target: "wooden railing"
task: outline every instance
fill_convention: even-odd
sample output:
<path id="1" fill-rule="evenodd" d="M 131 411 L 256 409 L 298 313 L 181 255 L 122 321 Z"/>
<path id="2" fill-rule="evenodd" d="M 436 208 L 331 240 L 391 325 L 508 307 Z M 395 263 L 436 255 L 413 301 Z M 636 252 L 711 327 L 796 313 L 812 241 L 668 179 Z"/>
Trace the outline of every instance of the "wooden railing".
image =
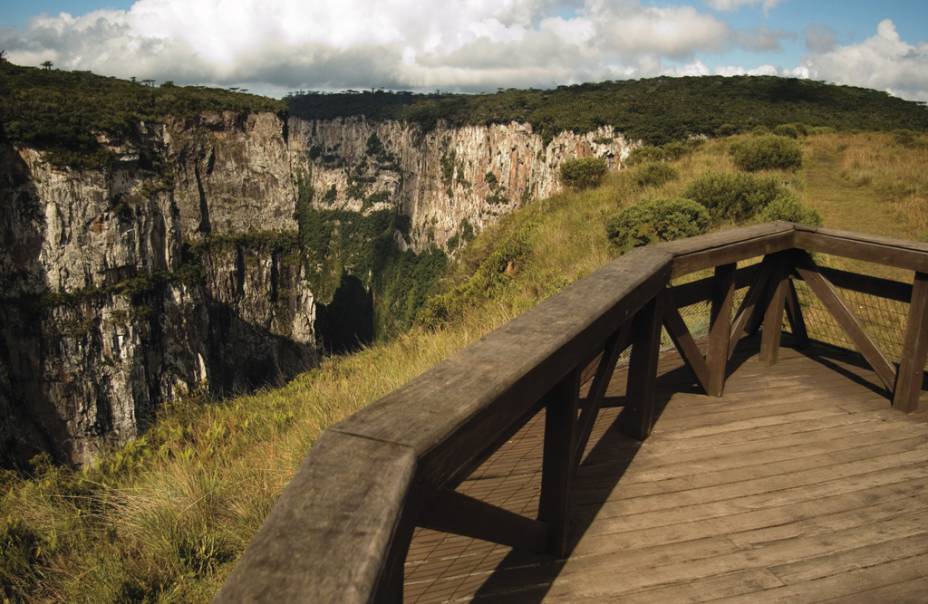
<path id="1" fill-rule="evenodd" d="M 809 340 L 793 280 L 802 279 L 836 319 L 884 385 L 895 407 L 906 412 L 917 407 L 928 345 L 928 249 L 926 245 L 777 222 L 731 230 L 632 251 L 502 327 L 377 402 L 325 431 L 285 490 L 218 595 L 216 601 L 319 602 L 399 601 L 402 595 L 403 563 L 416 525 L 562 556 L 566 552 L 571 484 L 620 354 L 630 346 L 626 406 L 619 419 L 625 432 L 641 441 L 649 436 L 654 419 L 656 372 L 663 325 L 701 388 L 715 397 L 723 393 L 728 362 L 737 343 L 747 335 L 761 331 L 760 359 L 775 363 L 785 314 L 798 347 Z M 541 492 L 537 519 L 521 516 L 453 490 L 467 475 L 542 409 L 546 409 Z M 875 345 L 837 288 L 910 302 L 901 366 L 894 365 Z M 912 284 L 819 267 L 809 252 L 843 256 L 915 271 Z M 712 301 L 705 356 L 677 309 L 704 300 Z M 674 286 L 670 279 L 705 269 L 715 270 L 708 278 Z M 737 262 L 763 256 L 761 262 L 738 269 Z M 581 385 L 591 379 L 583 398 Z"/>

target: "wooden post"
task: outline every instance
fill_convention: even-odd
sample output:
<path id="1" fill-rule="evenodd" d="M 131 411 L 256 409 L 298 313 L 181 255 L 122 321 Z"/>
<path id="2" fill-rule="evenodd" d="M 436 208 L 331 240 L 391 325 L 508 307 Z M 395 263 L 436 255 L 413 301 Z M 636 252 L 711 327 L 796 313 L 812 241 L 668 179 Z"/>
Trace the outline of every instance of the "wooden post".
<path id="1" fill-rule="evenodd" d="M 641 309 L 634 319 L 633 346 L 629 363 L 627 392 L 626 396 L 627 404 L 621 415 L 622 428 L 625 433 L 638 440 L 643 441 L 649 436 L 654 422 L 656 377 L 660 342 L 662 308 L 664 299 L 662 295 L 658 296 Z"/>
<path id="2" fill-rule="evenodd" d="M 570 494 L 576 463 L 578 412 L 581 369 L 574 369 L 551 393 L 546 409 L 541 492 L 539 506 L 539 520 L 548 524 L 548 552 L 561 558 L 566 555 L 568 547 Z"/>
<path id="3" fill-rule="evenodd" d="M 893 394 L 893 404 L 895 408 L 908 412 L 917 410 L 923 381 L 923 375 L 928 349 L 928 302 L 928 274 L 916 271 L 911 297 L 901 361 Z"/>
<path id="4" fill-rule="evenodd" d="M 724 388 L 732 325 L 732 310 L 734 294 L 734 277 L 738 266 L 734 263 L 719 266 L 715 268 L 711 309 L 711 317 L 708 341 L 707 363 L 709 370 L 709 383 L 708 394 L 712 396 L 721 396 Z"/>
<path id="5" fill-rule="evenodd" d="M 769 289 L 770 295 L 764 314 L 760 354 L 759 355 L 760 361 L 772 366 L 777 361 L 785 306 L 785 302 L 788 285 L 788 278 L 782 258 L 773 273 Z"/>

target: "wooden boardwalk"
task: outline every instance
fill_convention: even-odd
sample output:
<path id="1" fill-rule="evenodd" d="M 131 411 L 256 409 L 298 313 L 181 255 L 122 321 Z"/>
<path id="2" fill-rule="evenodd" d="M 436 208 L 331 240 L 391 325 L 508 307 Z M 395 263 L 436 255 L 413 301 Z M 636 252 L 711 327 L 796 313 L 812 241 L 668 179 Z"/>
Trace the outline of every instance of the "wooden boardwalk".
<path id="1" fill-rule="evenodd" d="M 408 602 L 481 601 L 530 602 L 550 601 L 683 602 L 928 602 L 928 423 L 925 412 L 908 415 L 892 410 L 876 376 L 848 354 L 816 346 L 801 353 L 784 347 L 778 363 L 770 368 L 757 361 L 757 340 L 742 342 L 722 399 L 702 395 L 675 353 L 662 355 L 658 385 L 658 418 L 652 435 L 642 446 L 620 433 L 615 424 L 623 391 L 609 391 L 614 404 L 600 414 L 573 489 L 571 554 L 564 559 L 511 551 L 509 547 L 417 528 L 406 560 L 404 597 Z M 485 463 L 457 490 L 534 518 L 538 508 L 544 416 L 541 412 Z"/>

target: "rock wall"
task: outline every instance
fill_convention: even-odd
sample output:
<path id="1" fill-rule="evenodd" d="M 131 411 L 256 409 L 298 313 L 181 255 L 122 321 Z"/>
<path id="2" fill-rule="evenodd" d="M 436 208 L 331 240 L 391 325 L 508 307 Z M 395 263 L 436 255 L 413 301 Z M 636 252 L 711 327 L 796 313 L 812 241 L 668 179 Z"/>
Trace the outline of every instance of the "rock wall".
<path id="1" fill-rule="evenodd" d="M 290 250 L 266 243 L 258 234 L 272 232 L 295 242 L 295 199 L 290 174 L 285 122 L 273 114 L 241 115 L 228 113 L 140 128 L 137 141 L 115 145 L 120 161 L 110 169 L 80 171 L 48 164 L 39 152 L 0 143 L 0 397 L 0 455 L 6 462 L 21 463 L 39 451 L 50 451 L 59 460 L 83 464 L 103 447 L 128 441 L 146 428 L 162 403 L 200 390 L 223 394 L 283 382 L 316 363 L 315 304 L 302 263 Z"/>
<path id="2" fill-rule="evenodd" d="M 305 175 L 312 189 L 314 207 L 367 212 L 391 206 L 410 218 L 411 228 L 405 240 L 417 252 L 433 245 L 442 248 L 469 229 L 480 230 L 533 199 L 548 197 L 559 190 L 559 167 L 564 160 L 584 156 L 605 157 L 611 169 L 619 169 L 632 147 L 624 137 L 608 126 L 582 135 L 564 131 L 548 142 L 534 132 L 528 123 L 450 128 L 441 124 L 428 132 L 416 125 L 394 121 L 372 122 L 357 117 L 312 122 L 291 117 L 289 126 L 292 169 Z"/>
<path id="3" fill-rule="evenodd" d="M 39 151 L 0 144 L 0 460 L 20 464 L 39 451 L 49 451 L 62 462 L 85 463 L 103 448 L 135 437 L 152 422 L 161 403 L 203 390 L 221 394 L 281 383 L 317 362 L 316 301 L 298 243 L 297 200 L 309 190 L 314 208 L 367 213 L 387 208 L 409 218 L 394 236 L 398 246 L 419 251 L 435 246 L 447 250 L 522 204 L 557 191 L 560 162 L 575 156 L 599 155 L 617 169 L 630 149 L 624 138 L 610 129 L 580 135 L 567 132 L 545 142 L 525 124 L 424 129 L 400 122 L 371 123 L 361 118 L 315 121 L 228 112 L 140 125 L 133 141 L 103 141 L 118 155 L 118 162 L 103 170 L 77 170 L 48 164 Z"/>

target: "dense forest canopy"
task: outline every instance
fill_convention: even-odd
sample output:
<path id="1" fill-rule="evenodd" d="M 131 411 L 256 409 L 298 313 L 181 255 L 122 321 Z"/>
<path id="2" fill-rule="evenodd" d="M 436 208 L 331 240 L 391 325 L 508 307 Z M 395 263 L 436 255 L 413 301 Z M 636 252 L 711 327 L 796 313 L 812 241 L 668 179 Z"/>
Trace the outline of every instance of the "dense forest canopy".
<path id="1" fill-rule="evenodd" d="M 0 60 L 0 133 L 13 143 L 49 151 L 52 161 L 75 166 L 102 166 L 110 156 L 97 139 L 98 132 L 118 141 L 136 137 L 141 123 L 162 121 L 166 116 L 184 117 L 207 111 L 269 111 L 311 119 L 322 119 L 362 115 L 372 120 L 401 119 L 432 129 L 441 119 L 453 126 L 527 121 L 547 139 L 564 129 L 583 133 L 608 124 L 633 139 L 659 144 L 697 134 L 711 135 L 787 123 L 832 127 L 841 130 L 928 130 L 928 109 L 923 104 L 902 100 L 884 92 L 812 81 L 765 76 L 655 78 L 525 90 L 510 89 L 488 94 L 411 93 L 382 91 L 329 93 L 302 92 L 289 95 L 282 101 L 230 89 L 175 85 L 171 82 L 133 81 L 82 72 L 22 67 Z"/>
<path id="2" fill-rule="evenodd" d="M 631 138 L 659 144 L 696 134 L 715 135 L 718 131 L 793 123 L 831 127 L 842 130 L 890 130 L 901 129 L 928 130 L 928 109 L 922 104 L 903 100 L 883 92 L 863 88 L 832 85 L 814 81 L 766 76 L 664 77 L 559 87 L 549 90 L 504 90 L 496 93 L 476 95 L 374 91 L 329 94 L 312 92 L 292 94 L 285 98 L 291 115 L 319 119 L 363 115 L 370 119 L 392 119 L 412 121 L 430 129 L 441 119 L 454 126 L 527 121 L 546 138 L 564 130 L 587 132 L 604 125 L 611 125 Z"/>
<path id="3" fill-rule="evenodd" d="M 96 133 L 102 133 L 116 140 L 131 140 L 138 135 L 140 123 L 162 121 L 166 116 L 185 117 L 208 111 L 263 111 L 286 112 L 285 104 L 274 99 L 228 90 L 195 86 L 177 86 L 167 81 L 156 87 L 152 81 L 131 81 L 84 72 L 22 67 L 0 60 L 0 125 L 7 139 L 16 144 L 49 151 L 54 162 L 78 166 L 95 166 L 105 162 L 109 155 L 97 140 Z"/>

